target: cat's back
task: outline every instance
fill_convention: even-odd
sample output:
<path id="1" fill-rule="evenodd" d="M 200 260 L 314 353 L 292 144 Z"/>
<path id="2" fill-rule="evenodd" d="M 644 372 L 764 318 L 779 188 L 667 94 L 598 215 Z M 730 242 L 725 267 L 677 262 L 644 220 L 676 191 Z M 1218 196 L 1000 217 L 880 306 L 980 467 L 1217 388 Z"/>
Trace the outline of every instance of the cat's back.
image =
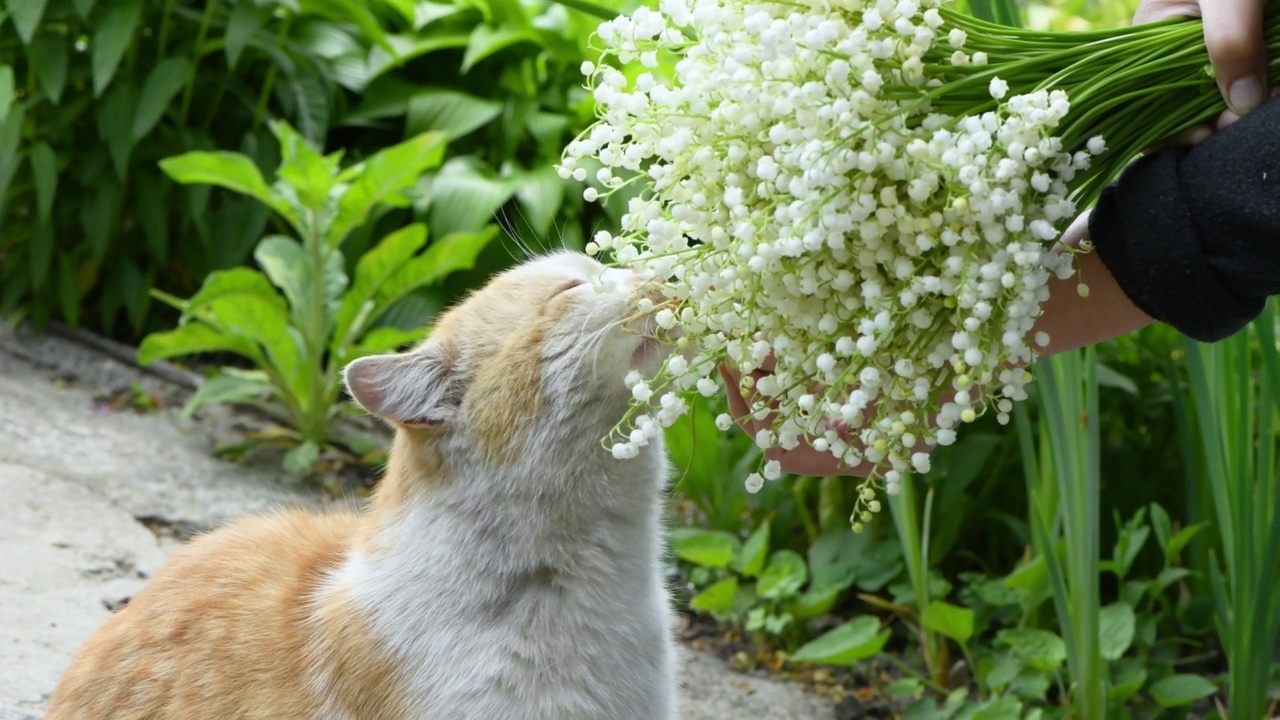
<path id="1" fill-rule="evenodd" d="M 300 718 L 320 715 L 321 708 L 313 698 L 316 680 L 310 672 L 315 609 L 310 599 L 328 571 L 340 563 L 360 524 L 356 515 L 343 513 L 318 516 L 296 510 L 274 515 L 244 519 L 194 541 L 174 555 L 157 576 L 125 608 L 111 618 L 92 636 L 67 670 L 51 704 L 48 720 L 76 720 L 150 718 Z"/>

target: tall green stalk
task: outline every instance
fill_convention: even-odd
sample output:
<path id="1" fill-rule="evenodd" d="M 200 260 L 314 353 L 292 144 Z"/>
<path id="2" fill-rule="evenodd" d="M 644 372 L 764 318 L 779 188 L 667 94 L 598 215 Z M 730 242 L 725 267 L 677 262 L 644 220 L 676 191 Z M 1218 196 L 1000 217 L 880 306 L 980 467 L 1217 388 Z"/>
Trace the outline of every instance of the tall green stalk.
<path id="1" fill-rule="evenodd" d="M 1097 367 L 1095 351 L 1091 348 L 1058 355 L 1039 363 L 1035 369 L 1044 402 L 1044 422 L 1049 433 L 1052 468 L 1058 487 L 1061 535 L 1065 551 L 1062 563 L 1053 549 L 1056 535 L 1039 512 L 1032 511 L 1033 531 L 1041 547 L 1049 550 L 1044 554 L 1053 586 L 1055 606 L 1066 646 L 1074 717 L 1078 720 L 1090 720 L 1106 718 L 1107 666 L 1100 649 L 1099 547 L 1100 543 L 1099 504 L 1100 456 Z"/>
<path id="2" fill-rule="evenodd" d="M 931 516 L 933 493 L 931 489 L 927 492 L 922 516 L 917 499 L 917 479 L 909 476 L 902 480 L 900 494 L 889 498 L 889 505 L 900 545 L 902 549 L 917 608 L 922 614 L 930 602 L 928 583 L 929 553 L 929 527 Z M 919 628 L 921 652 L 932 681 L 938 685 L 946 686 L 948 667 L 945 639 L 933 632 L 921 622 Z"/>
<path id="3" fill-rule="evenodd" d="M 1211 581 L 1217 603 L 1217 623 L 1220 640 L 1227 655 L 1231 720 L 1258 720 L 1268 717 L 1268 677 L 1280 627 L 1280 498 L 1276 474 L 1276 417 L 1280 387 L 1280 356 L 1276 344 L 1274 305 L 1270 305 L 1249 329 L 1212 346 L 1184 340 L 1191 402 L 1196 414 L 1196 436 L 1184 438 L 1189 448 L 1197 444 L 1212 498 L 1221 545 L 1221 563 L 1216 554 L 1210 560 Z"/>

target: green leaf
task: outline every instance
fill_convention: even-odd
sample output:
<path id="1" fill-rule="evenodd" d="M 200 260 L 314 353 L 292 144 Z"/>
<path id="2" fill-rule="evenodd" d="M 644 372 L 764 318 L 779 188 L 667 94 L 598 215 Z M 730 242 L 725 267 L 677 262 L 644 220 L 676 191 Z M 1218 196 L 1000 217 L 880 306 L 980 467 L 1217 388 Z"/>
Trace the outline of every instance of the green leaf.
<path id="1" fill-rule="evenodd" d="M 38 28 L 48 0 L 8 0 L 7 5 L 9 9 L 15 29 L 25 45 L 29 45 Z"/>
<path id="2" fill-rule="evenodd" d="M 137 363 L 144 366 L 163 359 L 178 356 L 210 352 L 230 352 L 252 359 L 259 356 L 252 344 L 244 338 L 225 334 L 204 323 L 194 321 L 185 323 L 172 330 L 151 334 L 145 337 L 137 350 Z"/>
<path id="3" fill-rule="evenodd" d="M 12 107 L 15 94 L 15 84 L 12 66 L 0 64 L 0 123 L 6 120 Z"/>
<path id="4" fill-rule="evenodd" d="M 185 86 L 194 71 L 194 65 L 185 57 L 171 57 L 156 65 L 148 75 L 143 87 L 132 126 L 132 136 L 135 141 L 144 138 L 159 121 L 177 93 Z"/>
<path id="5" fill-rule="evenodd" d="M 840 593 L 837 588 L 816 588 L 812 587 L 787 605 L 787 611 L 797 620 L 807 620 L 831 612 L 835 605 Z"/>
<path id="6" fill-rule="evenodd" d="M 38 214 L 41 221 L 49 221 L 52 212 L 58 184 L 57 160 L 54 152 L 47 143 L 41 141 L 32 147 L 30 157 L 31 168 L 36 188 Z"/>
<path id="7" fill-rule="evenodd" d="M 770 534 L 770 522 L 766 519 L 747 539 L 734 561 L 733 568 L 746 577 L 755 577 L 763 570 L 768 554 Z"/>
<path id="8" fill-rule="evenodd" d="M 225 45 L 224 49 L 229 69 L 234 70 L 241 54 L 254 34 L 263 27 L 272 14 L 274 8 L 269 4 L 260 4 L 252 0 L 240 0 L 235 2 L 229 14 L 225 35 Z"/>
<path id="9" fill-rule="evenodd" d="M 1049 672 L 1055 671 L 1066 659 L 1066 648 L 1062 639 L 1053 633 L 1037 629 L 1008 629 L 1000 632 L 996 638 L 997 644 L 1009 647 L 1021 658 L 1035 668 Z"/>
<path id="10" fill-rule="evenodd" d="M 388 235 L 372 249 L 364 254 L 357 262 L 354 281 L 343 298 L 336 318 L 331 352 L 338 355 L 343 345 L 356 342 L 363 327 L 377 319 L 373 313 L 384 284 L 397 275 L 427 241 L 426 227 L 421 224 L 414 224 Z M 357 320 L 362 313 L 366 321 L 362 323 Z"/>
<path id="11" fill-rule="evenodd" d="M 1198 524 L 1185 527 L 1174 535 L 1169 541 L 1166 547 L 1163 548 L 1165 553 L 1167 562 L 1171 564 L 1177 556 L 1194 537 L 1210 525 L 1207 521 Z"/>
<path id="12" fill-rule="evenodd" d="M 1108 690 L 1108 699 L 1117 703 L 1123 703 L 1139 691 L 1149 675 L 1143 665 L 1143 661 L 1135 658 L 1130 660 L 1116 663 L 1114 676 Z"/>
<path id="13" fill-rule="evenodd" d="M 1127 651 L 1133 640 L 1136 619 L 1133 608 L 1125 602 L 1116 602 L 1101 608 L 1099 615 L 1100 650 L 1103 657 L 1108 660 L 1117 660 Z"/>
<path id="14" fill-rule="evenodd" d="M 507 26 L 495 28 L 485 24 L 476 25 L 470 36 L 460 70 L 464 74 L 480 62 L 504 49 L 523 42 L 538 44 L 539 37 L 529 30 L 517 27 Z"/>
<path id="15" fill-rule="evenodd" d="M 96 3 L 96 0 L 72 0 L 72 3 L 75 8 L 78 15 L 83 19 L 88 19 L 91 12 Z M 20 2 L 22 0 L 15 0 Z"/>
<path id="16" fill-rule="evenodd" d="M 460 156 L 449 160 L 430 181 L 430 198 L 429 225 L 436 234 L 473 231 L 491 222 L 497 210 L 511 198 L 515 191 L 510 181 L 495 176 L 492 170 L 474 157 Z"/>
<path id="17" fill-rule="evenodd" d="M 1138 388 L 1134 381 L 1105 364 L 1099 362 L 1097 365 L 1097 381 L 1099 386 L 1116 388 L 1130 395 L 1137 396 L 1139 392 Z"/>
<path id="18" fill-rule="evenodd" d="M 126 50 L 132 41 L 139 22 L 142 6 L 142 0 L 114 0 L 96 24 L 90 45 L 94 93 L 95 97 L 100 96 L 113 78 Z"/>
<path id="19" fill-rule="evenodd" d="M 757 584 L 757 592 L 763 599 L 779 599 L 797 594 L 808 578 L 808 570 L 803 557 L 794 551 L 784 549 L 776 552 L 771 556 L 767 565 L 759 577 Z"/>
<path id="20" fill-rule="evenodd" d="M 970 720 L 1020 720 L 1022 708 L 1017 698 L 1007 696 L 992 699 L 985 703 L 971 716 Z"/>
<path id="21" fill-rule="evenodd" d="M 416 94 L 408 101 L 405 133 L 410 136 L 430 131 L 443 132 L 449 142 L 463 136 L 488 123 L 500 114 L 504 105 L 500 102 L 445 88 L 430 88 Z"/>
<path id="22" fill-rule="evenodd" d="M 388 326 L 373 328 L 364 335 L 356 349 L 359 355 L 383 353 L 398 349 L 404 346 L 413 344 L 421 340 L 428 332 L 428 328 L 417 328 L 409 330 Z"/>
<path id="23" fill-rule="evenodd" d="M 717 613 L 726 613 L 732 611 L 738 588 L 738 578 L 731 576 L 721 580 L 705 589 L 690 599 L 689 607 L 702 612 Z"/>
<path id="24" fill-rule="evenodd" d="M 935 600 L 926 607 L 922 615 L 922 624 L 927 628 L 963 644 L 969 640 L 974 630 L 974 612 L 970 609 Z"/>
<path id="25" fill-rule="evenodd" d="M 313 262 L 305 248 L 294 239 L 279 235 L 272 235 L 263 239 L 255 250 L 254 257 L 273 284 L 281 290 L 289 302 L 298 328 L 310 329 L 317 321 L 323 337 L 327 338 L 339 309 L 348 280 L 345 271 L 344 257 L 338 249 L 323 248 L 326 255 L 323 276 L 318 279 L 314 277 Z M 315 307 L 315 285 L 318 281 L 321 286 L 320 293 L 321 307 Z"/>
<path id="26" fill-rule="evenodd" d="M 136 86 L 126 78 L 113 86 L 98 106 L 97 123 L 100 137 L 107 143 L 117 177 L 123 179 L 127 176 L 129 162 L 135 143 L 132 132 L 139 96 Z"/>
<path id="27" fill-rule="evenodd" d="M 281 150 L 281 162 L 277 172 L 278 179 L 289 184 L 296 190 L 300 204 L 318 213 L 326 206 L 329 193 L 337 182 L 338 170 L 341 160 L 341 152 L 324 156 L 313 147 L 310 142 L 284 121 L 272 121 L 270 129 L 277 139 Z"/>
<path id="28" fill-rule="evenodd" d="M 673 529 L 670 536 L 670 544 L 673 551 L 679 558 L 703 567 L 718 568 L 726 568 L 733 559 L 737 546 L 737 539 L 727 532 L 687 527 Z"/>
<path id="29" fill-rule="evenodd" d="M 1153 684 L 1149 689 L 1150 695 L 1162 708 L 1168 708 L 1187 705 L 1216 693 L 1217 689 L 1215 685 L 1207 679 L 1198 675 L 1186 674 L 1177 674 L 1165 678 Z"/>
<path id="30" fill-rule="evenodd" d="M 59 103 L 66 83 L 69 56 L 67 39 L 61 32 L 47 31 L 39 34 L 29 48 L 32 63 L 45 95 L 55 104 Z M 1 119 L 4 112 L 0 112 Z"/>
<path id="31" fill-rule="evenodd" d="M 256 270 L 242 267 L 211 273 L 205 280 L 199 291 L 187 301 L 184 316 L 190 317 L 220 301 L 230 298 L 237 301 L 260 300 L 267 302 L 274 308 L 282 313 L 287 312 L 287 307 L 266 276 Z"/>
<path id="32" fill-rule="evenodd" d="M 923 683 L 918 678 L 904 678 L 890 683 L 884 686 L 883 691 L 889 697 L 893 698 L 916 697 L 920 695 L 924 689 Z"/>
<path id="33" fill-rule="evenodd" d="M 283 461 L 283 466 L 286 471 L 292 474 L 301 474 L 313 467 L 319 458 L 320 450 L 319 446 L 311 441 L 306 441 L 295 447 L 285 454 Z"/>
<path id="34" fill-rule="evenodd" d="M 351 23 L 358 27 L 364 37 L 378 45 L 386 45 L 386 32 L 366 3 L 346 0 L 300 0 L 299 5 L 303 14 L 316 15 L 338 21 Z"/>
<path id="35" fill-rule="evenodd" d="M 546 164 L 532 170 L 519 172 L 516 178 L 517 187 L 516 196 L 521 210 L 534 232 L 540 235 L 546 235 L 555 220 L 563 202 L 564 190 L 564 182 L 551 164 Z"/>
<path id="36" fill-rule="evenodd" d="M 869 616 L 861 616 L 851 620 L 800 647 L 790 659 L 794 662 L 811 662 L 830 665 L 845 666 L 853 666 L 863 660 L 879 653 L 890 636 L 890 630 L 881 631 L 879 619 Z"/>
<path id="37" fill-rule="evenodd" d="M 214 185 L 255 198 L 293 222 L 297 220 L 297 213 L 273 193 L 264 180 L 258 168 L 251 159 L 242 154 L 222 151 L 211 152 L 194 151 L 164 159 L 159 163 L 162 170 L 177 182 L 185 184 L 207 184 Z"/>
<path id="38" fill-rule="evenodd" d="M 237 371 L 227 368 L 221 373 L 203 382 L 182 409 L 182 417 L 189 419 L 199 408 L 209 404 L 226 403 L 239 403 L 259 400 L 262 396 L 274 394 L 275 388 L 261 371 Z"/>
<path id="39" fill-rule="evenodd" d="M 372 209 L 379 203 L 404 206 L 409 203 L 396 196 L 415 186 L 423 173 L 428 169 L 439 165 L 444 153 L 445 135 L 432 132 L 419 135 L 405 142 L 382 150 L 351 171 L 356 177 L 339 201 L 338 215 L 330 229 L 328 239 L 334 245 L 340 243 L 351 230 L 363 223 Z"/>

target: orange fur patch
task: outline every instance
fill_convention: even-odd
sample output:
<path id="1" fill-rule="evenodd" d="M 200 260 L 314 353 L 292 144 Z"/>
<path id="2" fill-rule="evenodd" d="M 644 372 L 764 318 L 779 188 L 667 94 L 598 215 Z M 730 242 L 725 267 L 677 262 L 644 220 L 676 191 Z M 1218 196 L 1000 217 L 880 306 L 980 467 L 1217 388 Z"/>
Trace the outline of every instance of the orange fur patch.
<path id="1" fill-rule="evenodd" d="M 245 519 L 197 540 L 174 556 L 163 572 L 94 635 L 69 667 L 51 701 L 49 720 L 127 720 L 149 718 L 283 718 L 315 715 L 321 708 L 312 688 L 313 594 L 328 571 L 337 566 L 362 520 L 350 512 L 320 516 L 294 510 L 277 515 Z M 378 678 L 361 675 L 361 681 L 374 683 L 361 691 L 374 698 L 406 697 L 389 659 L 377 663 L 379 644 L 354 629 L 338 635 L 340 656 L 377 668 Z"/>

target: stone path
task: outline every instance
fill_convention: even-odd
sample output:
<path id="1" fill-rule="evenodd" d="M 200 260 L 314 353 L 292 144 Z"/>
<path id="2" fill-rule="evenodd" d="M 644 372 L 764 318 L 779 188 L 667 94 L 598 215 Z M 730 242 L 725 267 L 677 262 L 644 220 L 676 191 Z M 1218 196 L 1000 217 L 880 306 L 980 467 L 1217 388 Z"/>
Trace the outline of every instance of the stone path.
<path id="1" fill-rule="evenodd" d="M 71 341 L 47 336 L 35 339 L 0 326 L 0 720 L 38 719 L 64 666 L 88 635 L 157 571 L 175 541 L 156 536 L 147 526 L 205 529 L 242 514 L 290 505 L 320 506 L 324 503 L 274 469 L 221 462 L 211 452 L 216 437 L 234 432 L 236 416 L 226 411 L 212 423 L 184 421 L 173 408 L 145 414 L 102 410 L 95 399 L 101 392 L 121 390 L 134 383 L 173 390 L 162 382 Z M 684 674 L 687 700 L 682 711 L 685 720 L 755 719 L 826 720 L 833 717 L 833 703 L 772 679 L 736 674 L 712 656 L 690 652 Z"/>

